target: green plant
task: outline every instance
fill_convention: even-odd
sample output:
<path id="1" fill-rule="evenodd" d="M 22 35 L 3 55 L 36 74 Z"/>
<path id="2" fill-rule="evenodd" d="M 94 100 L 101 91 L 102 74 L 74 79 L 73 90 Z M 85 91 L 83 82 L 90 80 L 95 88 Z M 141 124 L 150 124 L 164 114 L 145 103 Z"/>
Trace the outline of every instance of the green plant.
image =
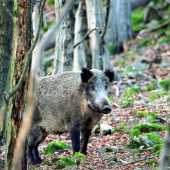
<path id="1" fill-rule="evenodd" d="M 51 156 L 52 154 L 53 153 L 59 150 L 61 150 L 65 149 L 68 145 L 66 143 L 62 142 L 51 142 L 47 147 L 43 153 L 43 155 L 47 155 Z"/>
<path id="2" fill-rule="evenodd" d="M 144 118 L 147 114 L 147 112 L 143 111 L 138 111 L 137 110 L 136 115 L 142 115 Z"/>
<path id="3" fill-rule="evenodd" d="M 110 96 L 109 99 L 109 101 L 113 101 L 113 96 Z"/>
<path id="4" fill-rule="evenodd" d="M 51 60 L 47 60 L 46 59 L 45 64 L 47 67 L 51 66 Z"/>
<path id="5" fill-rule="evenodd" d="M 121 107 L 120 108 L 120 109 L 132 107 L 134 106 L 134 100 L 132 99 L 124 99 L 125 102 L 123 106 Z"/>
<path id="6" fill-rule="evenodd" d="M 127 89 L 125 93 L 126 97 L 130 97 L 129 96 L 134 94 L 137 93 L 141 92 L 143 90 L 139 87 L 137 86 L 139 85 L 134 84 L 136 85 L 131 85 L 133 86 L 129 89 Z"/>
<path id="7" fill-rule="evenodd" d="M 138 137 L 140 135 L 140 131 L 137 129 L 135 129 L 130 132 L 131 133 L 131 137 L 136 137 L 134 136 Z"/>
<path id="8" fill-rule="evenodd" d="M 137 50 L 133 50 L 128 52 L 124 55 L 125 57 L 136 53 L 137 53 Z"/>
<path id="9" fill-rule="evenodd" d="M 154 165 L 158 165 L 158 161 L 154 160 L 149 160 L 149 162 L 148 160 L 146 164 Z"/>
<path id="10" fill-rule="evenodd" d="M 152 44 L 152 41 L 156 40 L 154 39 L 156 38 L 152 37 L 148 39 L 144 39 L 140 41 L 140 45 L 141 47 L 146 46 L 148 46 Z"/>
<path id="11" fill-rule="evenodd" d="M 162 87 L 164 91 L 168 91 L 170 88 L 170 82 L 167 80 L 163 80 L 161 81 L 160 81 L 159 85 Z"/>
<path id="12" fill-rule="evenodd" d="M 151 91 L 156 89 L 153 83 L 151 83 L 151 86 L 146 87 L 145 91 L 148 92 L 146 91 Z"/>

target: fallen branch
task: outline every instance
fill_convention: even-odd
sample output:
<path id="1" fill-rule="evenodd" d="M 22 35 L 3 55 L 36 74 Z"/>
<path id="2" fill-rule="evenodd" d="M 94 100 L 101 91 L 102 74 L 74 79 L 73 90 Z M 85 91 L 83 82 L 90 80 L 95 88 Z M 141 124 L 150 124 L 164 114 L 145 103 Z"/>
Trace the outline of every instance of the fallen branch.
<path id="1" fill-rule="evenodd" d="M 140 31 L 139 34 L 142 34 L 152 31 L 159 29 L 169 24 L 170 23 L 170 19 L 166 21 L 159 25 L 152 28 L 145 29 Z"/>
<path id="2" fill-rule="evenodd" d="M 146 158 L 140 159 L 126 163 L 118 166 L 119 167 L 127 165 L 133 163 L 146 160 L 148 159 L 152 159 L 156 157 L 159 157 L 161 155 L 157 155 L 155 156 L 154 156 Z"/>
<path id="3" fill-rule="evenodd" d="M 91 29 L 83 38 L 83 39 L 74 45 L 73 48 L 74 48 L 83 42 L 88 36 L 92 31 L 99 29 L 99 27 L 98 27 Z"/>

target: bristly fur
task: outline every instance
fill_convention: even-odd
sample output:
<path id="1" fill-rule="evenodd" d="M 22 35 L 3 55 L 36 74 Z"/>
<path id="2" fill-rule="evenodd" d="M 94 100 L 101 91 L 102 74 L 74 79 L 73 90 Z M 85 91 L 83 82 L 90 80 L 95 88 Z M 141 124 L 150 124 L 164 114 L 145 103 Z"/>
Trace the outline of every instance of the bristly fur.
<path id="1" fill-rule="evenodd" d="M 114 78 L 114 72 L 109 70 L 110 69 L 105 69 L 105 70 L 104 74 L 109 78 L 110 82 L 113 82 Z"/>
<path id="2" fill-rule="evenodd" d="M 82 82 L 87 83 L 89 79 L 93 76 L 92 72 L 87 68 L 82 68 L 81 78 Z"/>

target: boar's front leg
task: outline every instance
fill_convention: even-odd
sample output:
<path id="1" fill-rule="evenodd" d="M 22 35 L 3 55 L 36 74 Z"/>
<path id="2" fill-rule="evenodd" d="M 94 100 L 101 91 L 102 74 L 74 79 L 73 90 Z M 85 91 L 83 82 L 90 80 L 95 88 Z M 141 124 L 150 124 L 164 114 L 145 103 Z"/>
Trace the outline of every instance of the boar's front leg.
<path id="1" fill-rule="evenodd" d="M 70 133 L 70 137 L 72 142 L 73 151 L 73 155 L 77 152 L 79 152 L 80 148 L 80 130 L 74 129 L 72 129 L 68 132 Z"/>
<path id="2" fill-rule="evenodd" d="M 86 151 L 87 146 L 89 138 L 91 134 L 91 129 L 86 129 L 81 131 L 82 137 L 82 142 L 81 151 L 80 152 L 86 155 L 87 154 Z"/>

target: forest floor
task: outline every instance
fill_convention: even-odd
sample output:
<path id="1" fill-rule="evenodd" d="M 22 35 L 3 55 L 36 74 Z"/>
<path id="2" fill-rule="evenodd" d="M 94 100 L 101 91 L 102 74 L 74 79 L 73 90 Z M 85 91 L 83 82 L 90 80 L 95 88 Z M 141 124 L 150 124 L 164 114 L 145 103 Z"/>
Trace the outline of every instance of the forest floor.
<path id="1" fill-rule="evenodd" d="M 121 131 L 115 131 L 115 133 L 102 136 L 98 133 L 93 133 L 90 138 L 90 141 L 87 148 L 87 154 L 81 162 L 79 166 L 74 165 L 66 167 L 65 169 L 117 169 L 134 169 L 138 170 L 151 169 L 155 169 L 158 165 L 160 154 L 153 156 L 151 155 L 154 153 L 153 149 L 148 149 L 145 146 L 140 153 L 136 153 L 138 148 L 130 149 L 123 146 L 128 145 L 133 138 L 130 133 L 136 125 L 132 125 L 135 120 L 139 123 L 149 122 L 148 118 L 150 113 L 154 113 L 163 117 L 165 121 L 156 123 L 166 126 L 169 113 L 169 104 L 170 100 L 168 91 L 164 92 L 162 96 L 160 93 L 162 87 L 158 84 L 162 80 L 169 80 L 170 67 L 170 43 L 165 43 L 159 44 L 163 37 L 158 38 L 158 34 L 154 33 L 145 35 L 145 37 L 138 37 L 130 41 L 126 44 L 130 52 L 125 52 L 112 57 L 111 62 L 115 65 L 114 70 L 124 76 L 122 80 L 113 82 L 112 89 L 113 100 L 111 102 L 113 106 L 110 114 L 103 116 L 101 122 L 119 129 Z M 61 135 L 49 135 L 39 147 L 39 152 L 42 153 L 47 145 L 52 141 L 59 142 L 64 142 L 71 146 L 70 134 L 66 133 Z M 67 157 L 72 157 L 72 150 L 71 147 L 64 150 L 61 150 L 53 153 L 52 156 L 44 155 L 40 156 L 47 162 L 50 162 L 52 158 L 56 157 L 60 158 Z M 56 163 L 49 165 L 42 165 L 39 167 L 31 167 L 38 169 L 52 169 L 56 167 Z M 152 41 L 150 45 L 142 46 L 141 41 L 151 38 L 152 37 L 156 37 Z M 165 137 L 165 131 L 157 131 L 163 140 Z M 154 82 L 156 82 L 158 86 L 154 85 L 154 89 L 145 90 Z M 136 115 L 137 111 L 143 111 L 149 114 L 143 116 L 140 114 Z M 104 149 L 106 148 L 111 148 L 114 147 L 118 150 L 111 152 Z M 150 160 L 157 160 L 151 164 L 146 163 Z M 142 131 L 140 135 L 141 136 L 149 132 Z M 132 89 L 137 89 L 133 93 Z"/>

